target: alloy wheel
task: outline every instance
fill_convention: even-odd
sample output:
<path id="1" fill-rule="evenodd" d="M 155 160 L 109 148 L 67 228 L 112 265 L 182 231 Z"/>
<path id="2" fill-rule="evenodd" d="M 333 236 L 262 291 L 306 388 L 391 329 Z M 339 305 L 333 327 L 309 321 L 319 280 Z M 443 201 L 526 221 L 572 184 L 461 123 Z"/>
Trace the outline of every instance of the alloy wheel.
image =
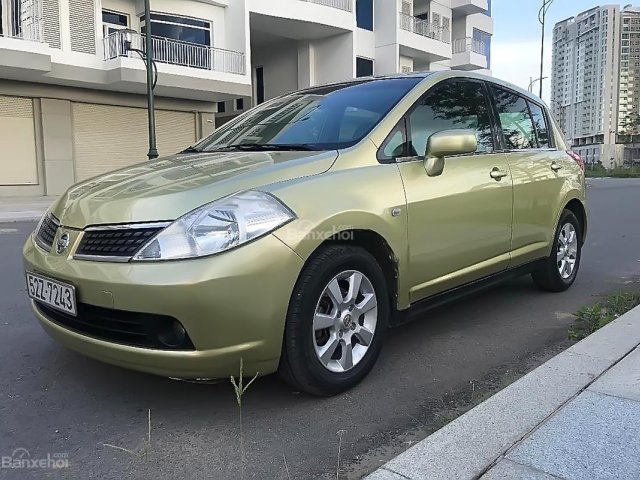
<path id="1" fill-rule="evenodd" d="M 557 266 L 561 277 L 566 280 L 572 276 L 576 266 L 578 251 L 578 238 L 576 230 L 572 223 L 566 223 L 560 230 L 558 239 L 557 260 Z"/>
<path id="2" fill-rule="evenodd" d="M 375 291 L 371 282 L 363 273 L 353 270 L 348 270 L 340 273 L 330 280 L 324 289 L 317 303 L 313 321 L 313 339 L 316 354 L 322 365 L 328 370 L 335 373 L 347 372 L 353 368 L 364 358 L 372 343 L 375 334 L 378 316 L 378 306 Z"/>

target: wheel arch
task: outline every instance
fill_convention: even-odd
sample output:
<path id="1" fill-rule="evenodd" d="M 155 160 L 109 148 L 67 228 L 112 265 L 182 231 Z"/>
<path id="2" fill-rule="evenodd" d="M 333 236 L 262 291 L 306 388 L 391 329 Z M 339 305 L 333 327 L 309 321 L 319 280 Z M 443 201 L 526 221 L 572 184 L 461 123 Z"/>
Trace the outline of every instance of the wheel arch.
<path id="1" fill-rule="evenodd" d="M 581 228 L 582 244 L 584 244 L 586 238 L 587 232 L 587 225 L 588 225 L 586 209 L 582 201 L 578 198 L 574 198 L 569 200 L 564 207 L 564 209 L 570 210 L 577 218 L 580 223 Z"/>
<path id="2" fill-rule="evenodd" d="M 399 281 L 399 260 L 392 248 L 387 241 L 382 235 L 375 231 L 367 229 L 349 229 L 338 232 L 319 244 L 309 257 L 310 260 L 320 249 L 328 245 L 339 243 L 357 246 L 362 248 L 372 255 L 377 261 L 383 272 L 389 288 L 390 300 L 390 306 L 394 316 L 398 309 Z"/>

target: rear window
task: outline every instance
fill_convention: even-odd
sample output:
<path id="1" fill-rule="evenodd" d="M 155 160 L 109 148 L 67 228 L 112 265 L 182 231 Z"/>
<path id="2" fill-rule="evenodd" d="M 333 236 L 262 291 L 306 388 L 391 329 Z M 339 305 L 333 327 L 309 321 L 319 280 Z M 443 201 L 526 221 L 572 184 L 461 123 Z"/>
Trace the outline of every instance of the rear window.
<path id="1" fill-rule="evenodd" d="M 548 127 L 544 113 L 542 108 L 538 105 L 532 102 L 528 102 L 535 129 L 537 135 L 538 145 L 539 148 L 550 148 L 549 136 L 548 131 Z"/>

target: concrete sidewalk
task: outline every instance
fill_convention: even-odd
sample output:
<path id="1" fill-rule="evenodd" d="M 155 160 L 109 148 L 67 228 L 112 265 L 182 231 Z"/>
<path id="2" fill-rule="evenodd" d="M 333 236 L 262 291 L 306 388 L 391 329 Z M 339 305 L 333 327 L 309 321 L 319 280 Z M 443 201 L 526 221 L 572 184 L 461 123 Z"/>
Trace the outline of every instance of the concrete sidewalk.
<path id="1" fill-rule="evenodd" d="M 414 446 L 369 476 L 367 480 L 507 479 L 556 480 L 640 479 L 640 307 L 637 307 L 597 332 L 560 354 Z"/>
<path id="2" fill-rule="evenodd" d="M 38 197 L 12 197 L 0 198 L 0 222 L 34 221 L 38 221 L 51 204 L 55 201 L 56 197 L 36 196 Z"/>

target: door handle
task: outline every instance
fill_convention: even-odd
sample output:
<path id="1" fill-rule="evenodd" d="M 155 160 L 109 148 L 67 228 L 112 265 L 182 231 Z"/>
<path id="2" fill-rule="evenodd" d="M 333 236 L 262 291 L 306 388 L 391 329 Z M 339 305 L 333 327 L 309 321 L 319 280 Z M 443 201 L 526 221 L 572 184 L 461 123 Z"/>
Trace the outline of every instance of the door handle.
<path id="1" fill-rule="evenodd" d="M 494 180 L 499 180 L 504 177 L 505 177 L 509 174 L 508 173 L 499 169 L 498 167 L 494 167 L 492 171 L 490 173 L 491 178 L 496 179 Z"/>
<path id="2" fill-rule="evenodd" d="M 562 169 L 563 167 L 562 165 L 554 161 L 551 165 L 551 169 L 556 172 Z"/>

